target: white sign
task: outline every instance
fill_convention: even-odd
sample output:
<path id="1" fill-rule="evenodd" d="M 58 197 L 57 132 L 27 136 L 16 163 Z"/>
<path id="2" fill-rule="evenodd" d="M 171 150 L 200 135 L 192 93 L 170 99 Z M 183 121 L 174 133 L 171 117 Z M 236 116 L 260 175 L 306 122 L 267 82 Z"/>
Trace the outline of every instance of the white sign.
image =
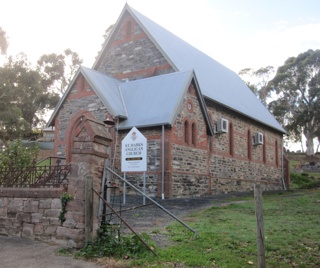
<path id="1" fill-rule="evenodd" d="M 143 136 L 139 130 L 133 127 L 130 131 L 122 141 L 121 158 L 121 172 L 125 172 L 147 171 L 147 139 Z"/>

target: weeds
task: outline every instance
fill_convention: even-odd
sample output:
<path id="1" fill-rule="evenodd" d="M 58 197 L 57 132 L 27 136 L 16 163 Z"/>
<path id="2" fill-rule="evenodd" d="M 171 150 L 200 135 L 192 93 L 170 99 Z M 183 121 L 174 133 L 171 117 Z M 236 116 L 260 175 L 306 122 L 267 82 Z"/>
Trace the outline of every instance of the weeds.
<path id="1" fill-rule="evenodd" d="M 120 233 L 119 227 L 107 224 L 102 224 L 98 231 L 98 238 L 94 241 L 87 243 L 88 244 L 75 255 L 78 257 L 88 259 L 105 257 L 124 258 L 131 258 L 135 256 L 139 256 L 141 257 L 145 254 L 149 252 L 146 248 L 141 242 L 136 235 L 131 235 L 121 236 Z M 150 238 L 146 234 L 142 234 L 141 237 L 146 241 L 150 242 Z"/>
<path id="2" fill-rule="evenodd" d="M 61 225 L 66 221 L 65 214 L 67 212 L 66 209 L 67 204 L 71 199 L 72 201 L 72 195 L 71 195 L 67 193 L 65 191 L 61 197 L 61 210 L 58 216 L 59 221 L 60 219 Z"/>

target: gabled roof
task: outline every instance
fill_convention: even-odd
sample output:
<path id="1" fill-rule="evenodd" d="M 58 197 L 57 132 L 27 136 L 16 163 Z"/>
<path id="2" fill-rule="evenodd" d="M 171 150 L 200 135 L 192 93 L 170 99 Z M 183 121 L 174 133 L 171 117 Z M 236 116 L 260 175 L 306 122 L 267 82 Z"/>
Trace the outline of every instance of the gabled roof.
<path id="1" fill-rule="evenodd" d="M 121 84 L 120 88 L 128 114 L 127 120 L 123 120 L 119 125 L 119 129 L 128 129 L 134 127 L 144 127 L 166 125 L 173 125 L 189 86 L 193 79 L 196 86 L 195 87 L 205 121 L 207 125 L 208 133 L 213 134 L 213 130 L 207 112 L 203 98 L 197 83 L 197 80 L 193 71 L 186 71 L 184 72 L 179 72 L 137 80 Z"/>
<path id="2" fill-rule="evenodd" d="M 201 91 L 204 97 L 220 104 L 228 108 L 244 115 L 281 132 L 286 133 L 282 127 L 240 78 L 237 74 L 181 39 L 165 29 L 126 4 L 118 20 L 97 59 L 93 67 L 96 68 L 102 57 L 104 51 L 107 47 L 109 42 L 123 15 L 127 11 L 136 21 L 163 54 L 176 71 L 184 71 L 193 69 L 197 77 Z"/>
<path id="3" fill-rule="evenodd" d="M 62 105 L 71 91 L 81 73 L 83 75 L 90 86 L 96 93 L 104 105 L 111 113 L 124 118 L 127 116 L 124 105 L 122 101 L 121 94 L 117 86 L 122 83 L 121 81 L 105 75 L 101 73 L 85 67 L 81 66 L 78 70 L 73 79 L 69 85 L 66 91 L 58 103 L 47 124 L 47 126 L 54 126 L 54 120 Z"/>
<path id="4" fill-rule="evenodd" d="M 70 85 L 58 104 L 47 125 L 54 125 L 54 119 L 68 95 L 80 74 L 81 73 L 111 114 L 120 118 L 119 122 L 118 129 L 130 129 L 133 127 L 146 127 L 166 125 L 172 126 L 173 125 L 189 86 L 192 81 L 195 83 L 195 87 L 200 105 L 209 134 L 213 135 L 213 131 L 205 105 L 204 100 L 199 88 L 196 76 L 193 71 L 177 72 L 129 82 L 124 82 L 110 77 L 102 73 L 82 66 L 79 69 L 73 81 Z"/>

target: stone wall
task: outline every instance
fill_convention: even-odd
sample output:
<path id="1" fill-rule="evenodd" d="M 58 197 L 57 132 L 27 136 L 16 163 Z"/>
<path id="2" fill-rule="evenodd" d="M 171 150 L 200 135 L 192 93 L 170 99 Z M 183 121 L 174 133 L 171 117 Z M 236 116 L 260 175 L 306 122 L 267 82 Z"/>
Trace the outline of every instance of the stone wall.
<path id="1" fill-rule="evenodd" d="M 225 118 L 233 127 L 233 136 L 229 133 L 217 134 L 212 138 L 210 146 L 211 153 L 210 160 L 211 189 L 213 193 L 221 193 L 241 191 L 249 191 L 253 190 L 253 184 L 258 182 L 263 185 L 264 190 L 277 190 L 282 189 L 282 174 L 281 153 L 282 135 L 263 125 L 229 110 L 216 104 L 208 102 L 208 107 L 213 125 L 219 118 Z M 252 135 L 257 132 L 261 132 L 264 136 L 264 145 L 252 145 Z M 229 141 L 233 139 L 232 143 Z"/>
<path id="2" fill-rule="evenodd" d="M 0 234 L 5 235 L 23 237 L 45 241 L 56 241 L 57 234 L 60 227 L 61 223 L 58 217 L 61 210 L 61 201 L 60 199 L 65 189 L 36 189 L 32 190 L 28 189 L 6 188 L 0 188 Z"/>
<path id="3" fill-rule="evenodd" d="M 224 134 L 217 134 L 212 137 L 207 135 L 207 127 L 192 83 L 182 103 L 174 124 L 171 128 L 165 126 L 165 166 L 164 175 L 165 193 L 166 197 L 173 197 L 196 196 L 215 193 L 252 190 L 253 184 L 260 180 L 265 185 L 265 189 L 282 189 L 281 152 L 281 134 L 274 131 L 265 126 L 213 103 L 207 103 L 212 126 L 220 118 L 226 118 L 233 127 L 233 137 L 228 133 Z M 151 196 L 160 196 L 162 192 L 162 132 L 161 127 L 139 129 L 147 139 L 148 169 L 146 173 L 146 193 Z M 59 133 L 60 145 L 67 142 L 63 137 L 68 136 L 71 119 L 67 119 L 69 114 L 75 114 L 77 109 L 87 107 L 92 110 L 92 117 L 102 121 L 104 112 L 99 111 L 99 101 L 95 95 L 79 98 L 70 97 L 66 104 L 66 109 L 61 110 L 59 117 Z M 111 149 L 110 154 L 113 158 L 111 161 L 117 173 L 121 174 L 121 142 L 130 130 L 117 132 L 112 128 L 113 138 L 117 143 L 116 147 Z M 128 181 L 141 190 L 143 186 L 143 172 L 139 173 L 126 173 Z M 265 146 L 253 146 L 251 140 L 253 134 L 258 131 L 264 134 Z M 114 179 L 120 189 L 123 187 L 120 180 Z M 126 193 L 131 194 L 135 192 L 127 186 Z M 232 153 L 230 147 L 230 139 L 233 139 Z M 184 129 L 187 121 L 189 130 Z M 191 127 L 193 123 L 195 127 L 193 132 Z M 194 141 L 192 136 L 197 137 Z M 250 145 L 250 156 L 248 147 Z M 61 154 L 65 153 L 61 149 Z"/>
<path id="4" fill-rule="evenodd" d="M 119 79 L 127 79 L 132 80 L 173 72 L 172 68 L 159 50 L 143 31 L 137 23 L 129 15 L 122 21 L 117 35 L 113 39 L 107 52 L 104 56 L 98 68 L 99 71 Z"/>
<path id="5" fill-rule="evenodd" d="M 68 187 L 55 189 L 45 188 L 39 189 L 17 188 L 0 188 L 0 235 L 4 235 L 22 237 L 48 242 L 52 242 L 67 247 L 80 248 L 84 246 L 86 237 L 85 236 L 85 195 L 86 181 L 82 179 L 69 177 L 68 180 Z M 66 208 L 65 221 L 61 222 L 58 218 L 62 208 L 61 203 L 61 198 L 64 192 L 68 193 L 72 196 L 72 200 L 68 201 Z"/>
<path id="6" fill-rule="evenodd" d="M 93 192 L 102 193 L 101 185 L 104 161 L 109 158 L 111 138 L 108 133 L 106 127 L 100 122 L 84 117 L 74 121 L 77 130 L 73 132 L 71 146 L 72 158 L 71 165 L 71 173 L 64 188 L 43 188 L 39 189 L 23 188 L 0 188 L 0 235 L 6 235 L 22 237 L 53 242 L 69 247 L 80 248 L 84 246 L 86 241 L 92 240 L 96 236 L 100 223 L 100 219 L 98 214 L 99 202 L 99 197 Z M 59 215 L 62 209 L 61 198 L 65 191 L 73 198 L 66 205 L 65 221 L 61 222 L 59 219 Z"/>

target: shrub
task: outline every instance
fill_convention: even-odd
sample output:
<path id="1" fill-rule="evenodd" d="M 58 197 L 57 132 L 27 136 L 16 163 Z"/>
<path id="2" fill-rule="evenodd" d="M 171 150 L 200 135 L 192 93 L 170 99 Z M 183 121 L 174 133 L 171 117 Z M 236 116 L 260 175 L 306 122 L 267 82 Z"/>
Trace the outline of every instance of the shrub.
<path id="1" fill-rule="evenodd" d="M 3 148 L 0 154 L 0 168 L 6 168 L 10 166 L 23 167 L 24 167 L 32 165 L 32 162 L 36 159 L 39 152 L 39 149 L 37 144 L 33 147 L 29 147 L 23 146 L 21 139 L 19 139 L 9 143 L 7 147 Z"/>
<path id="2" fill-rule="evenodd" d="M 320 187 L 320 179 L 318 178 L 313 177 L 309 177 L 307 173 L 297 174 L 299 173 L 291 173 L 290 175 L 291 183 L 291 187 L 289 188 L 296 189 L 310 189 Z"/>
<path id="3" fill-rule="evenodd" d="M 129 257 L 141 255 L 145 254 L 148 250 L 134 234 L 132 235 L 120 236 L 120 227 L 107 224 L 102 224 L 98 230 L 98 238 L 92 242 L 88 242 L 86 246 L 79 251 L 76 255 L 83 258 L 87 259 L 101 257 L 111 257 L 120 258 L 125 256 Z M 150 242 L 150 238 L 144 233 L 141 237 L 149 242 Z"/>

